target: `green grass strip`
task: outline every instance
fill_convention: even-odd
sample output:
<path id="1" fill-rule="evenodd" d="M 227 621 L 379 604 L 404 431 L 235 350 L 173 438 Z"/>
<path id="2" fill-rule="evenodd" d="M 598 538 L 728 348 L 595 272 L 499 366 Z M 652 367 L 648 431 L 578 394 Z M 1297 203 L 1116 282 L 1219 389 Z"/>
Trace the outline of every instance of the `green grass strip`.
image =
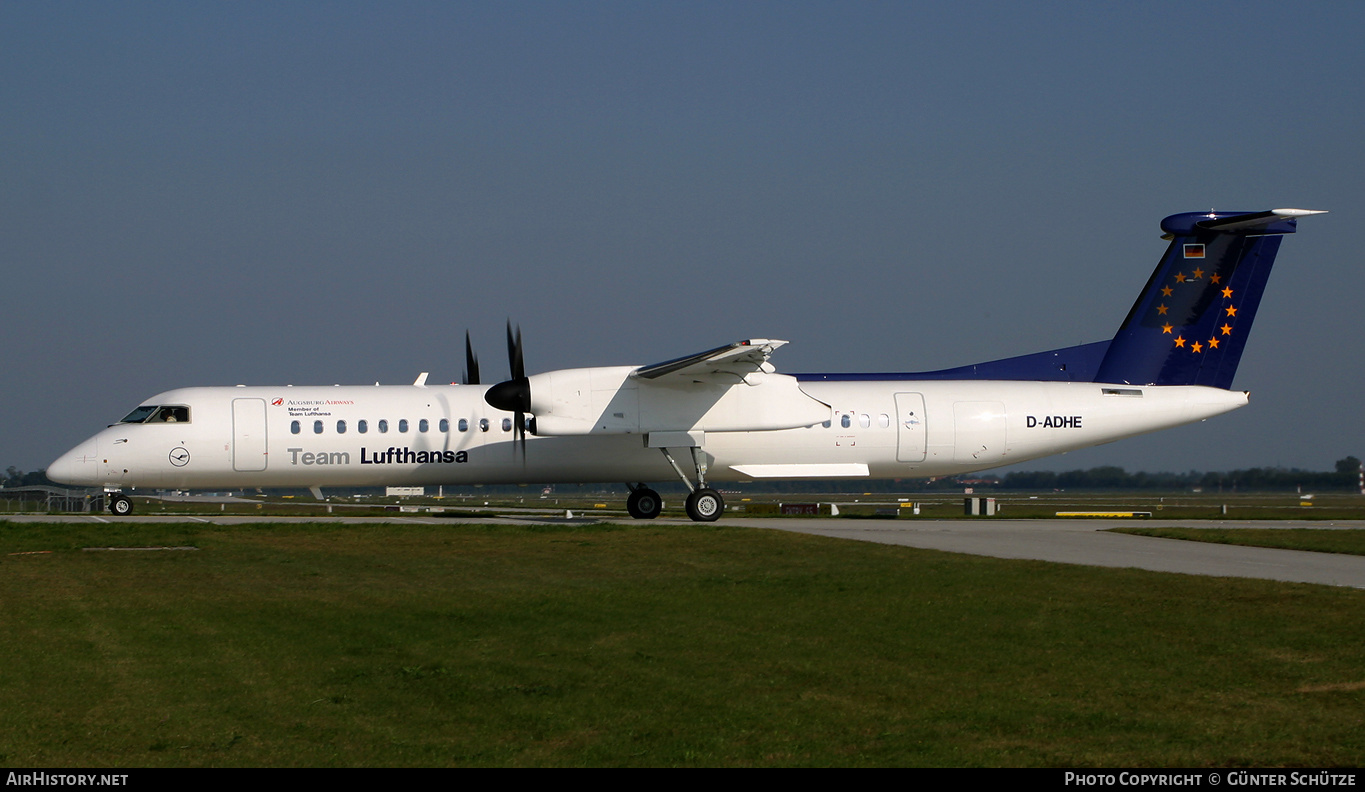
<path id="1" fill-rule="evenodd" d="M 1365 555 L 1365 530 L 1353 529 L 1288 528 L 1284 529 L 1239 529 L 1164 527 L 1126 527 L 1109 529 L 1121 533 L 1156 537 L 1248 546 L 1358 555 Z"/>

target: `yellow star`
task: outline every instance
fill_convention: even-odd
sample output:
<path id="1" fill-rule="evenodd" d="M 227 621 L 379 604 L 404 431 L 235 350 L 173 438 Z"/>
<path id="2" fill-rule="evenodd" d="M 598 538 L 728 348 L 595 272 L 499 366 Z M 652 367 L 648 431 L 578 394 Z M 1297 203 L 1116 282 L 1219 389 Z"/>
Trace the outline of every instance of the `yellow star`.
<path id="1" fill-rule="evenodd" d="M 1209 339 L 1208 344 L 1210 349 L 1214 349 L 1218 348 L 1219 343 L 1220 343 L 1216 337 Z"/>
<path id="2" fill-rule="evenodd" d="M 1178 283 L 1184 283 L 1186 279 L 1185 275 L 1182 273 L 1177 273 L 1175 278 Z"/>
<path id="3" fill-rule="evenodd" d="M 1225 323 L 1220 329 L 1221 329 L 1223 335 L 1230 335 L 1233 328 Z"/>
<path id="4" fill-rule="evenodd" d="M 1169 308 L 1163 304 L 1157 307 L 1158 314 L 1163 315 L 1167 314 Z"/>
<path id="5" fill-rule="evenodd" d="M 1236 316 L 1236 308 L 1232 306 L 1228 306 L 1226 310 L 1228 316 Z"/>
<path id="6" fill-rule="evenodd" d="M 1219 274 L 1215 273 L 1210 275 L 1210 280 L 1211 284 L 1219 284 L 1221 281 L 1221 277 Z"/>
<path id="7" fill-rule="evenodd" d="M 1163 334 L 1168 334 L 1172 332 L 1173 326 L 1168 323 L 1162 326 Z"/>
<path id="8" fill-rule="evenodd" d="M 1231 298 L 1233 294 L 1233 290 L 1229 288 L 1222 289 L 1222 294 L 1224 298 Z"/>
<path id="9" fill-rule="evenodd" d="M 1199 354 L 1202 350 L 1202 346 L 1199 342 L 1195 342 L 1192 346 L 1192 351 Z"/>
<path id="10" fill-rule="evenodd" d="M 1167 287 L 1163 287 L 1162 292 L 1163 296 L 1171 296 L 1174 290 L 1168 286 Z"/>
<path id="11" fill-rule="evenodd" d="M 1202 269 L 1196 268 L 1193 272 L 1193 278 L 1197 280 L 1202 277 L 1204 273 Z"/>
<path id="12" fill-rule="evenodd" d="M 1175 340 L 1175 346 L 1180 347 L 1185 347 L 1185 338 L 1178 336 Z"/>

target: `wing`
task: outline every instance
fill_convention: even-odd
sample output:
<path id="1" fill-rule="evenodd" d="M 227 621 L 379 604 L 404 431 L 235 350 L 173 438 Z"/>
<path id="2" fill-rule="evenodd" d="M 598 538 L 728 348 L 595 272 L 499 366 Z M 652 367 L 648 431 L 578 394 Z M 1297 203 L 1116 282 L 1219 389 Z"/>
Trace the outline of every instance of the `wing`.
<path id="1" fill-rule="evenodd" d="M 780 340 L 752 339 L 737 342 L 695 354 L 637 368 L 629 375 L 634 378 L 652 380 L 671 375 L 686 377 L 704 377 L 717 374 L 730 374 L 742 380 L 749 374 L 756 372 L 772 373 L 774 369 L 767 361 L 775 349 L 789 342 Z"/>
<path id="2" fill-rule="evenodd" d="M 797 428 L 829 420 L 830 406 L 804 393 L 793 376 L 778 374 L 767 358 L 787 341 L 752 339 L 647 366 L 558 370 L 529 377 L 529 411 L 536 416 L 536 435 L 550 435 L 755 431 Z"/>

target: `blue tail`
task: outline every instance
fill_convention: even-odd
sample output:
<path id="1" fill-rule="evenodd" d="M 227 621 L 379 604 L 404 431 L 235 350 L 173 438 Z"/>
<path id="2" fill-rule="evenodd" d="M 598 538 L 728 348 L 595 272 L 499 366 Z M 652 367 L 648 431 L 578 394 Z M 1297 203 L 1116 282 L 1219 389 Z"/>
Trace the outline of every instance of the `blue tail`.
<path id="1" fill-rule="evenodd" d="M 1171 244 L 1108 348 L 1095 377 L 1096 382 L 1167 385 L 1201 385 L 1229 389 L 1283 236 L 1295 232 L 1297 217 L 1320 212 L 1284 209 L 1252 213 L 1187 213 L 1168 216 L 1160 224 Z"/>
<path id="2" fill-rule="evenodd" d="M 860 374 L 797 374 L 802 380 L 1010 380 L 1092 382 L 1144 385 L 1202 385 L 1229 389 L 1283 235 L 1296 232 L 1296 218 L 1324 212 L 1312 210 L 1279 209 L 1262 212 L 1220 212 L 1176 214 L 1163 219 L 1161 226 L 1171 244 L 1113 339 L 932 372 Z"/>

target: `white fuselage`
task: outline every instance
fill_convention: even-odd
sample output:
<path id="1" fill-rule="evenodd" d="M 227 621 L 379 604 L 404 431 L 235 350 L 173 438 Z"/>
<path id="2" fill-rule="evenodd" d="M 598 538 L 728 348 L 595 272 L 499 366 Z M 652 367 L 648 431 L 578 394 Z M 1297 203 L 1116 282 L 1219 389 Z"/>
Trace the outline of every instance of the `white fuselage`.
<path id="1" fill-rule="evenodd" d="M 524 456 L 512 430 L 513 414 L 491 408 L 483 398 L 488 385 L 450 386 L 219 387 L 177 389 L 157 395 L 145 404 L 188 408 L 175 422 L 119 423 L 105 429 L 58 459 L 47 471 L 52 480 L 108 488 L 209 488 L 488 484 L 538 482 L 658 482 L 678 479 L 658 445 L 668 445 L 628 426 L 608 434 L 526 437 Z M 802 381 L 801 391 L 830 407 L 829 421 L 791 430 L 692 432 L 710 481 L 776 478 L 906 478 L 952 475 L 1019 462 L 1209 418 L 1247 404 L 1247 393 L 1195 386 L 1134 386 L 1063 382 L 889 381 Z"/>

